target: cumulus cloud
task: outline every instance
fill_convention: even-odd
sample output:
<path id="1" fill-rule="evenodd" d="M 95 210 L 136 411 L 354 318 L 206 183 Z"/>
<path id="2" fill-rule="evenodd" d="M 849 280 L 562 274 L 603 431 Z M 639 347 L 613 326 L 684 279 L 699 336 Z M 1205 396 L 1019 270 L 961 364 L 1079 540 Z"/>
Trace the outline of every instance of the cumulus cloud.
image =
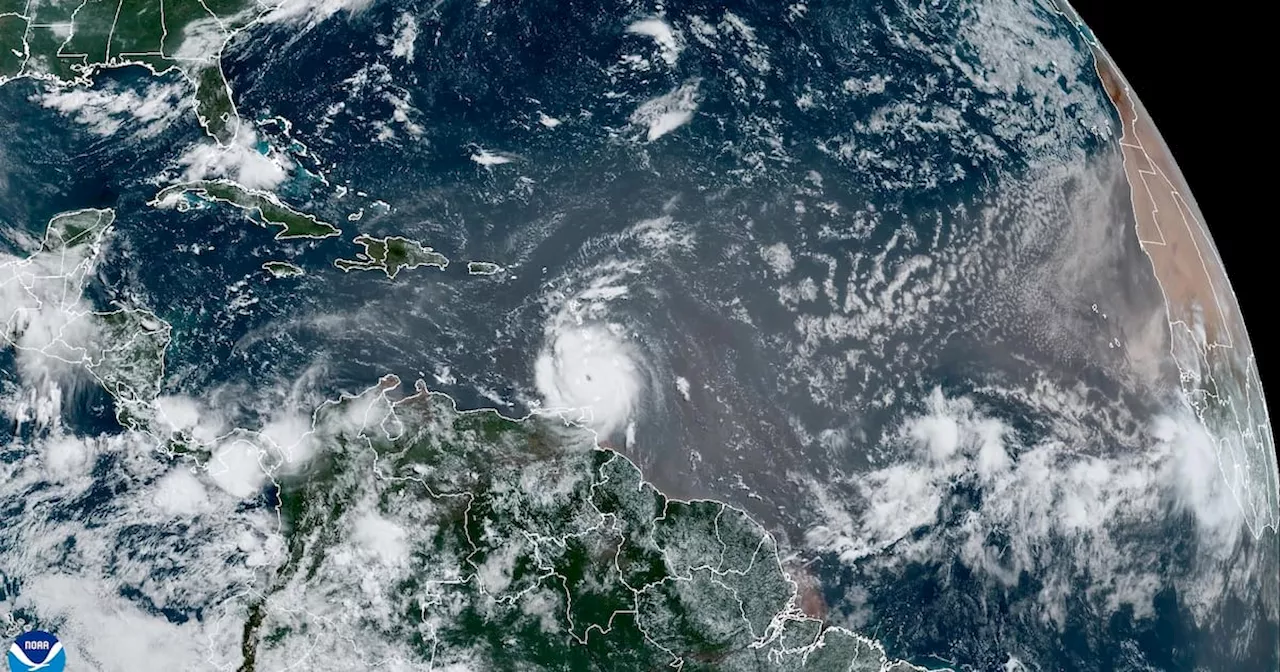
<path id="1" fill-rule="evenodd" d="M 189 468 L 179 466 L 173 469 L 157 482 L 152 500 L 157 510 L 175 516 L 192 516 L 209 511 L 212 505 L 208 492 L 205 486 Z"/>
<path id="2" fill-rule="evenodd" d="M 405 12 L 397 17 L 394 27 L 395 35 L 391 47 L 391 56 L 410 62 L 414 61 L 414 53 L 417 36 L 419 31 L 417 21 L 412 14 Z"/>
<path id="3" fill-rule="evenodd" d="M 205 391 L 200 397 L 167 394 L 132 409 L 143 430 L 131 428 L 91 437 L 73 435 L 58 424 L 64 403 L 78 403 L 79 386 L 97 384 L 85 371 L 103 361 L 103 342 L 111 339 L 83 292 L 93 277 L 112 222 L 110 212 L 88 210 L 56 217 L 43 240 L 19 240 L 30 252 L 22 258 L 0 255 L 0 345 L 13 348 L 17 376 L 0 387 L 0 414 L 19 425 L 5 444 L 6 458 L 0 462 L 0 510 L 23 512 L 6 520 L 0 544 L 0 564 L 8 581 L 0 596 L 0 619 L 21 613 L 58 626 L 58 634 L 83 663 L 96 670 L 124 670 L 142 655 L 157 669 L 237 669 L 250 594 L 273 574 L 284 556 L 276 510 L 255 497 L 281 468 L 308 459 L 314 450 L 299 388 L 255 390 L 253 394 L 224 394 L 224 387 Z M 369 542 L 373 556 L 395 561 L 394 531 L 383 526 Z M 246 418 L 235 412 L 248 404 L 275 412 Z M 384 420 L 375 409 L 366 408 L 362 418 Z M 184 448 L 180 458 L 156 448 Z M 237 424 L 260 427 L 258 431 L 230 428 Z"/>
<path id="4" fill-rule="evenodd" d="M 313 455 L 315 448 L 312 432 L 312 423 L 310 418 L 298 413 L 286 411 L 273 416 L 259 431 L 261 438 L 276 451 L 287 465 L 305 462 Z"/>
<path id="5" fill-rule="evenodd" d="M 691 121 L 699 104 L 699 80 L 693 80 L 663 95 L 642 103 L 632 114 L 630 118 L 631 123 L 644 129 L 647 140 L 651 142 L 675 130 Z"/>
<path id="6" fill-rule="evenodd" d="M 676 221 L 668 214 L 659 217 L 641 220 L 630 227 L 622 234 L 621 238 L 633 238 L 645 248 L 656 252 L 677 251 L 687 252 L 692 250 L 696 243 L 696 235 L 684 224 Z"/>
<path id="7" fill-rule="evenodd" d="M 787 276 L 794 268 L 794 261 L 792 253 L 789 247 L 784 242 L 779 242 L 772 245 L 760 247 L 760 256 L 778 276 Z"/>
<path id="8" fill-rule="evenodd" d="M 182 83 L 153 83 L 140 90 L 119 87 L 110 83 L 96 89 L 51 87 L 32 97 L 33 102 L 57 111 L 86 127 L 90 132 L 103 137 L 114 135 L 123 128 L 136 126 L 135 136 L 139 138 L 152 138 L 165 130 L 190 110 L 190 105 L 184 102 L 189 94 L 189 88 Z"/>
<path id="9" fill-rule="evenodd" d="M 263 17 L 263 21 L 274 23 L 303 24 L 309 27 L 314 26 L 342 12 L 349 14 L 359 13 L 368 7 L 372 0 L 284 0 Z"/>
<path id="10" fill-rule="evenodd" d="M 151 429 L 160 436 L 166 438 L 176 434 L 184 434 L 201 443 L 210 443 L 227 431 L 225 420 L 219 413 L 203 405 L 200 401 L 190 397 L 175 395 L 162 395 L 153 400 L 154 420 Z"/>
<path id="11" fill-rule="evenodd" d="M 75 437 L 55 431 L 44 437 L 6 445 L 9 459 L 0 464 L 0 507 L 24 513 L 6 520 L 4 538 L 0 540 L 0 563 L 15 589 L 0 595 L 0 617 L 21 613 L 58 626 L 58 634 L 81 663 L 92 669 L 108 671 L 134 669 L 141 658 L 157 669 L 234 669 L 239 663 L 240 641 L 250 587 L 265 579 L 266 573 L 249 566 L 248 546 L 280 555 L 274 516 L 263 510 L 246 510 L 227 497 L 207 488 L 198 475 L 158 458 L 151 437 L 133 431 L 96 438 Z M 109 483 L 112 496 L 104 498 L 99 485 Z M 67 514 L 92 510 L 91 516 Z"/>
<path id="12" fill-rule="evenodd" d="M 13 347 L 18 371 L 25 385 L 22 393 L 5 399 L 4 407 L 18 423 L 33 422 L 37 426 L 47 427 L 57 423 L 64 398 L 86 382 L 83 365 L 98 351 L 100 325 L 81 294 L 92 273 L 112 217 L 106 210 L 63 214 L 54 220 L 86 227 L 79 244 L 66 246 L 58 236 L 59 226 L 52 223 L 45 240 L 27 256 L 20 258 L 0 254 L 0 342 Z"/>
<path id="13" fill-rule="evenodd" d="M 218 448 L 207 466 L 209 476 L 217 486 L 234 497 L 241 499 L 247 499 L 257 494 L 267 481 L 269 470 L 262 463 L 264 452 L 257 444 L 241 438 L 233 438 Z"/>
<path id="14" fill-rule="evenodd" d="M 406 530 L 396 523 L 379 514 L 375 507 L 368 507 L 354 527 L 353 541 L 379 562 L 386 565 L 407 565 L 410 557 Z"/>
<path id="15" fill-rule="evenodd" d="M 1193 513 L 1201 534 L 1221 545 L 1231 546 L 1242 531 L 1241 526 L 1245 521 L 1245 512 L 1228 483 L 1223 463 L 1214 444 L 1215 440 L 1201 423 L 1191 417 L 1183 416 L 1179 418 L 1159 417 L 1152 428 L 1152 436 L 1163 445 L 1172 446 L 1172 451 L 1168 462 L 1162 466 L 1162 480 L 1173 484 L 1174 492 L 1178 506 Z"/>
<path id="16" fill-rule="evenodd" d="M 342 82 L 347 97 L 328 106 L 322 119 L 317 125 L 316 131 L 322 134 L 342 116 L 346 115 L 348 123 L 369 126 L 373 132 L 373 139 L 378 142 L 388 143 L 396 141 L 401 130 L 413 139 L 423 136 L 427 129 L 421 124 L 422 112 L 415 107 L 409 90 L 396 84 L 392 70 L 383 62 L 374 62 L 362 66 Z"/>
<path id="17" fill-rule="evenodd" d="M 470 156 L 471 160 L 481 166 L 487 167 L 509 163 L 515 160 L 513 157 L 505 154 L 492 152 L 485 149 L 481 148 Z"/>
<path id="18" fill-rule="evenodd" d="M 221 22 L 211 17 L 188 22 L 184 27 L 181 41 L 174 56 L 178 61 L 210 64 L 214 62 L 224 46 L 227 39 L 227 33 Z"/>
<path id="19" fill-rule="evenodd" d="M 627 27 L 627 33 L 646 36 L 652 38 L 658 47 L 662 58 L 670 66 L 674 66 L 683 47 L 682 42 L 677 34 L 667 22 L 659 18 L 652 18 L 634 22 Z"/>
<path id="20" fill-rule="evenodd" d="M 60 482 L 75 478 L 88 476 L 96 450 L 93 440 L 65 435 L 58 433 L 45 443 L 43 456 L 50 480 Z"/>
<path id="21" fill-rule="evenodd" d="M 1075 576 L 1094 576 L 1090 594 L 1114 610 L 1122 604 L 1132 605 L 1137 616 L 1151 613 L 1152 598 L 1168 579 L 1152 573 L 1150 553 L 1131 538 L 1132 531 L 1182 513 L 1195 521 L 1206 559 L 1230 554 L 1245 530 L 1243 514 L 1219 471 L 1211 440 L 1188 409 L 1153 420 L 1137 449 L 1110 452 L 1050 438 L 1027 444 L 1004 422 L 983 412 L 969 397 L 948 398 L 936 389 L 925 402 L 925 413 L 905 419 L 890 443 L 889 453 L 898 456 L 885 465 L 828 485 L 805 479 L 821 521 L 806 532 L 806 542 L 851 564 L 893 569 L 906 563 L 959 561 L 995 585 L 1014 586 L 1027 571 L 1044 581 L 1040 597 L 1046 619 L 1060 623 Z"/>
<path id="22" fill-rule="evenodd" d="M 183 154 L 177 162 L 181 170 L 180 181 L 193 181 L 218 178 L 230 179 L 250 189 L 273 190 L 286 180 L 294 165 L 287 156 L 276 154 L 263 154 L 258 148 L 258 137 L 256 131 L 242 124 L 232 143 L 226 146 L 220 146 L 211 142 L 197 144 Z"/>
<path id="23" fill-rule="evenodd" d="M 23 589 L 23 598 L 40 607 L 40 613 L 60 615 L 68 619 L 58 630 L 59 637 L 74 649 L 76 656 L 95 669 L 114 672 L 134 669 L 135 661 L 144 660 L 158 668 L 195 670 L 207 666 L 208 651 L 202 638 L 213 635 L 195 619 L 184 624 L 176 624 L 147 613 L 143 606 L 103 590 L 103 584 L 86 577 L 57 573 L 31 578 Z"/>

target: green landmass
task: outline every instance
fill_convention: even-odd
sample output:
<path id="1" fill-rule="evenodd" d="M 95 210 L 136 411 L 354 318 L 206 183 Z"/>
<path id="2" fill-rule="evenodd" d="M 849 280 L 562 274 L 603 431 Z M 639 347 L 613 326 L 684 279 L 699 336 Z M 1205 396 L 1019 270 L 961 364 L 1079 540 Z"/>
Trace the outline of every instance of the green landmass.
<path id="1" fill-rule="evenodd" d="M 26 14 L 31 21 L 32 25 L 43 25 L 60 26 L 63 30 L 63 39 L 70 37 L 73 20 L 77 11 L 83 3 L 83 0 L 49 0 L 45 2 L 27 3 L 20 12 Z"/>
<path id="2" fill-rule="evenodd" d="M 72 66 L 78 64 L 79 59 L 61 58 L 57 53 L 70 28 L 70 24 L 53 24 L 51 25 L 31 25 L 26 33 L 27 56 L 21 66 L 18 75 L 39 73 L 55 81 L 68 82 L 78 78 L 79 74 L 72 70 Z M 5 75 L 0 75 L 2 81 Z"/>
<path id="3" fill-rule="evenodd" d="M 93 313 L 100 327 L 95 342 L 102 345 L 86 360 L 85 365 L 116 400 L 118 407 L 134 408 L 148 406 L 159 394 L 164 368 L 164 355 L 171 337 L 171 328 L 168 323 L 146 310 L 125 307 L 113 311 Z"/>
<path id="4" fill-rule="evenodd" d="M 533 417 L 514 421 L 491 411 L 459 412 L 448 397 L 427 391 L 420 381 L 414 394 L 396 400 L 399 380 L 388 376 L 375 390 L 320 407 L 315 416 L 315 440 L 325 448 L 302 472 L 279 477 L 279 509 L 288 557 L 245 627 L 245 660 L 272 660 L 287 654 L 288 633 L 343 637 L 422 669 L 546 670 L 917 670 L 887 658 L 875 642 L 805 615 L 798 610 L 795 585 L 783 570 L 775 538 L 743 512 L 718 502 L 671 500 L 644 481 L 635 465 L 614 451 L 597 447 L 590 432 Z M 325 604 L 326 595 L 337 601 L 327 612 L 307 613 Z"/>
<path id="5" fill-rule="evenodd" d="M 442 269 L 448 266 L 449 260 L 443 255 L 417 241 L 397 236 L 378 238 L 363 234 L 355 237 L 354 242 L 364 248 L 362 252 L 356 254 L 356 259 L 336 259 L 334 265 L 343 271 L 360 270 L 382 270 L 389 278 L 394 279 L 401 270 L 427 266 L 434 266 Z"/>
<path id="6" fill-rule="evenodd" d="M 24 17 L 15 14 L 5 15 L 0 11 L 0 79 L 16 76 L 21 70 L 25 56 L 23 48 L 23 38 L 27 31 L 28 23 Z"/>
<path id="7" fill-rule="evenodd" d="M 321 239 L 340 235 L 341 231 L 333 225 L 320 221 L 311 215 L 299 212 L 283 203 L 274 195 L 249 189 L 234 182 L 223 180 L 212 180 L 179 184 L 163 189 L 150 204 L 160 207 L 189 195 L 211 201 L 225 203 L 248 211 L 254 221 L 264 226 L 276 226 L 281 229 L 275 237 L 279 240 L 306 238 L 311 239 Z"/>
<path id="8" fill-rule="evenodd" d="M 248 617 L 244 626 L 242 638 L 242 663 L 236 672 L 253 672 L 256 666 L 255 661 L 257 634 L 263 618 L 263 612 L 260 602 L 250 606 Z"/>
<path id="9" fill-rule="evenodd" d="M 46 231 L 40 248 L 40 252 L 59 252 L 96 244 L 115 221 L 114 211 L 107 209 L 86 209 L 56 214 L 52 217 L 46 227 Z"/>
<path id="10" fill-rule="evenodd" d="M 63 314 L 47 318 L 64 322 L 58 333 L 37 335 L 26 347 L 39 350 L 43 355 L 69 363 L 83 365 L 114 398 L 117 417 L 124 426 L 139 429 L 147 427 L 152 402 L 159 395 L 164 369 L 164 355 L 170 340 L 171 326 L 145 309 L 117 302 L 111 311 L 86 310 L 84 291 L 91 278 L 105 238 L 116 218 L 111 209 L 87 209 L 57 214 L 50 219 L 40 246 L 28 258 L 12 262 L 17 268 L 4 269 L 7 273 L 24 275 L 23 286 L 40 310 Z M 15 345 L 21 342 L 27 321 L 0 314 L 0 323 L 8 325 L 0 337 Z M 14 312 L 33 309 L 20 303 L 8 309 Z"/>
<path id="11" fill-rule="evenodd" d="M 269 261 L 262 264 L 262 268 L 274 277 L 279 278 L 297 277 L 305 274 L 304 270 L 298 266 L 289 262 L 279 261 Z"/>
<path id="12" fill-rule="evenodd" d="M 472 275 L 495 275 L 499 273 L 503 270 L 502 266 L 492 262 L 476 261 L 468 261 L 468 273 Z"/>
<path id="13" fill-rule="evenodd" d="M 460 412 L 450 398 L 417 384 L 412 394 L 402 394 L 399 379 L 389 375 L 371 390 L 321 405 L 313 414 L 313 458 L 285 469 L 270 464 L 285 558 L 257 589 L 240 625 L 242 672 L 293 660 L 300 640 L 340 640 L 420 669 L 662 670 L 909 672 L 920 668 L 887 659 L 880 645 L 845 629 L 830 626 L 801 612 L 796 584 L 783 568 L 776 539 L 742 511 L 719 502 L 672 500 L 643 479 L 639 469 L 621 454 L 598 446 L 592 432 L 545 418 L 509 419 L 491 410 Z M 112 311 L 75 314 L 93 321 L 94 343 L 68 347 L 113 396 L 123 426 L 149 432 L 171 326 L 140 307 L 121 306 Z M 82 210 L 52 217 L 40 248 L 25 262 L 45 269 L 29 290 L 49 300 L 80 297 L 114 215 L 110 210 Z M 181 436 L 167 438 L 170 454 L 208 461 L 208 448 Z M 253 433 L 237 430 L 242 441 L 254 441 Z"/>
<path id="14" fill-rule="evenodd" d="M 162 6 L 162 0 L 117 0 L 118 11 L 111 32 L 111 41 L 108 48 L 108 55 L 122 59 L 146 55 L 153 56 L 162 56 L 162 41 L 165 29 L 165 17 Z"/>
<path id="15" fill-rule="evenodd" d="M 221 50 L 234 34 L 273 7 L 269 4 L 246 0 L 52 0 L 31 3 L 0 0 L 0 85 L 16 77 L 36 77 L 68 85 L 90 85 L 96 71 L 139 64 L 157 73 L 177 69 L 191 82 L 195 90 L 196 112 L 208 133 L 224 145 L 234 137 L 238 121 L 231 94 L 220 67 Z"/>
<path id="16" fill-rule="evenodd" d="M 71 34 L 58 52 L 59 57 L 74 59 L 77 64 L 84 66 L 93 63 L 105 63 L 109 60 L 108 43 L 119 2 L 115 0 L 85 0 L 72 17 Z"/>
<path id="17" fill-rule="evenodd" d="M 227 141 L 235 134 L 234 124 L 237 117 L 232 100 L 229 86 L 220 67 L 214 65 L 198 71 L 195 77 L 196 95 L 196 113 L 201 124 L 211 136 Z"/>

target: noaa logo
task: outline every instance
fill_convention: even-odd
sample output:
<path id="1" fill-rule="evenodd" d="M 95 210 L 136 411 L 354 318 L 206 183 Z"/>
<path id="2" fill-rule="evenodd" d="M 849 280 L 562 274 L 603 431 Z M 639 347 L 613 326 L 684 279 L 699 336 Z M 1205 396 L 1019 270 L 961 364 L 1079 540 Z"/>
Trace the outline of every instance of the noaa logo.
<path id="1" fill-rule="evenodd" d="M 30 672 L 39 670 L 45 672 L 63 672 L 65 665 L 65 654 L 62 645 L 54 635 L 40 630 L 32 630 L 19 636 L 10 648 L 7 657 L 10 672 Z"/>

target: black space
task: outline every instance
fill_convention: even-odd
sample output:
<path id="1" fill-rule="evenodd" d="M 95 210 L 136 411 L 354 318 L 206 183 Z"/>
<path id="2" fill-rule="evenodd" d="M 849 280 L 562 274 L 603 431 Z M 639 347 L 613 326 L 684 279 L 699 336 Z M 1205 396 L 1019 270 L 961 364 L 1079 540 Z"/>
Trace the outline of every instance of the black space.
<path id="1" fill-rule="evenodd" d="M 1278 332 L 1269 311 L 1275 298 L 1274 274 L 1280 264 L 1273 245 L 1276 214 L 1270 201 L 1280 196 L 1280 185 L 1266 183 L 1275 175 L 1269 154 L 1274 143 L 1265 123 L 1269 84 L 1265 60 L 1257 51 L 1276 41 L 1256 15 L 1224 7 L 1183 6 L 1161 2 L 1072 1 L 1073 5 L 1109 52 L 1149 112 L 1172 152 L 1203 212 L 1239 300 L 1256 356 L 1271 412 L 1280 410 L 1280 352 L 1271 349 Z"/>

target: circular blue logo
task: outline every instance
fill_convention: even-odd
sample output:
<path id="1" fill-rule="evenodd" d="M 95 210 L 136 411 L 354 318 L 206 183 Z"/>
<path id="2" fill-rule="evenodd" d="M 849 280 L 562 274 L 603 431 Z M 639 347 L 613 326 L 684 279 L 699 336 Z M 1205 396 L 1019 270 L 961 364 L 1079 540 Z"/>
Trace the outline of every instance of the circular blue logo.
<path id="1" fill-rule="evenodd" d="M 20 635 L 10 647 L 7 657 L 10 672 L 60 672 L 64 670 L 66 657 L 61 643 L 53 634 L 39 630 L 33 630 Z"/>

